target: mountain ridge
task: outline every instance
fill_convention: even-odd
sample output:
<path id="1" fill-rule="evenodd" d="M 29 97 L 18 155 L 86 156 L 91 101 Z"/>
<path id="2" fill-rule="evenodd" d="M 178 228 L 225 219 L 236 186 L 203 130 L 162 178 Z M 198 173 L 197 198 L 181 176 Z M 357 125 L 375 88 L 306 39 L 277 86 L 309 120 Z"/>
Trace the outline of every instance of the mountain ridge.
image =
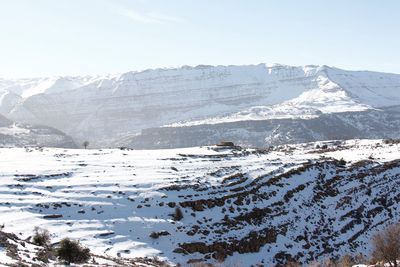
<path id="1" fill-rule="evenodd" d="M 347 71 L 323 65 L 290 66 L 279 64 L 240 65 L 221 66 L 200 65 L 193 67 L 184 66 L 180 68 L 153 69 L 136 72 L 128 72 L 116 75 L 73 77 L 62 77 L 55 80 L 44 80 L 47 85 L 25 82 L 12 86 L 4 80 L 0 81 L 0 95 L 2 90 L 4 97 L 0 98 L 0 114 L 19 122 L 46 125 L 56 128 L 70 135 L 78 142 L 89 140 L 94 147 L 107 147 L 128 136 L 140 135 L 143 130 L 167 126 L 190 126 L 190 124 L 206 124 L 211 121 L 216 123 L 228 121 L 278 119 L 282 118 L 305 119 L 309 117 L 318 117 L 322 113 L 353 112 L 368 111 L 384 107 L 400 105 L 400 75 L 365 71 Z M 13 88 L 14 94 L 3 93 Z"/>

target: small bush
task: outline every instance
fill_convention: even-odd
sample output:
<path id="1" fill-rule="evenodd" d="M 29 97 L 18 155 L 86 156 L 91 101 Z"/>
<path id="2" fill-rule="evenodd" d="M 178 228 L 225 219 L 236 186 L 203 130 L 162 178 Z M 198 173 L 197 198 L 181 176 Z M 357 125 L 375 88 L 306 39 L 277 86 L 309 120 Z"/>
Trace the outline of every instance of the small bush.
<path id="1" fill-rule="evenodd" d="M 293 261 L 289 261 L 283 266 L 286 267 L 301 267 L 301 264 L 297 262 Z"/>
<path id="2" fill-rule="evenodd" d="M 170 235 L 170 233 L 166 231 L 162 231 L 158 232 L 151 232 L 151 234 L 149 236 L 154 239 L 156 239 L 160 237 L 161 236 L 165 236 Z"/>
<path id="3" fill-rule="evenodd" d="M 346 161 L 342 158 L 341 158 L 338 163 L 340 164 L 338 165 L 345 166 L 346 165 Z"/>
<path id="4" fill-rule="evenodd" d="M 56 251 L 56 255 L 58 256 L 60 260 L 64 261 L 68 264 L 73 263 L 87 263 L 90 258 L 90 251 L 88 248 L 82 247 L 78 241 L 70 240 L 69 238 L 65 238 L 60 241 L 59 247 Z"/>
<path id="5" fill-rule="evenodd" d="M 151 234 L 149 236 L 154 239 L 157 239 L 159 236 L 157 232 L 151 232 Z"/>
<path id="6" fill-rule="evenodd" d="M 45 229 L 42 229 L 38 227 L 36 227 L 35 226 L 34 235 L 32 238 L 32 243 L 39 246 L 48 247 L 50 246 L 50 240 L 51 240 L 49 231 Z"/>
<path id="7" fill-rule="evenodd" d="M 342 256 L 337 260 L 337 264 L 335 264 L 339 267 L 350 267 L 356 264 L 353 257 L 350 255 L 346 254 Z"/>
<path id="8" fill-rule="evenodd" d="M 374 261 L 379 262 L 379 261 L 386 262 L 391 266 L 398 267 L 398 261 L 400 258 L 400 244 L 398 241 L 400 234 L 400 224 L 395 224 L 389 226 L 382 231 L 375 234 L 372 239 L 373 250 L 372 251 L 372 257 Z"/>
<path id="9" fill-rule="evenodd" d="M 178 207 L 177 208 L 176 206 L 175 211 L 173 215 L 173 219 L 176 221 L 179 221 L 183 219 L 183 214 L 180 208 Z"/>
<path id="10" fill-rule="evenodd" d="M 37 251 L 36 256 L 36 258 L 40 261 L 44 262 L 45 263 L 49 263 L 50 258 L 51 259 L 54 259 L 54 254 L 52 250 L 50 249 L 48 249 L 44 248 L 46 249 L 41 249 Z"/>

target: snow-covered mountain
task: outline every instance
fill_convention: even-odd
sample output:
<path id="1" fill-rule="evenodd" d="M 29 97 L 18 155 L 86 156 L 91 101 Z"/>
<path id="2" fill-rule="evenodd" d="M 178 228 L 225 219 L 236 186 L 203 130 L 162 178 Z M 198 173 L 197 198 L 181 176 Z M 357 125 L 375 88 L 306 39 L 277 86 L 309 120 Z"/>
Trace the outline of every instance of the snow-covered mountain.
<path id="1" fill-rule="evenodd" d="M 331 114 L 355 112 L 362 118 L 356 124 L 369 120 L 370 115 L 389 117 L 393 114 L 375 112 L 385 108 L 400 105 L 400 75 L 394 74 L 360 71 L 347 71 L 325 66 L 311 66 L 298 67 L 260 64 L 244 66 L 210 66 L 184 67 L 176 69 L 159 69 L 125 73 L 116 75 L 89 77 L 65 77 L 13 80 L 0 80 L 0 113 L 8 118 L 21 122 L 46 125 L 57 128 L 71 136 L 79 143 L 87 139 L 96 146 L 134 146 L 142 140 L 151 145 L 144 148 L 173 147 L 177 145 L 173 139 L 199 128 L 193 137 L 198 143 L 187 143 L 193 145 L 208 143 L 208 139 L 199 140 L 201 133 L 211 128 L 229 125 L 229 132 L 240 132 L 237 123 L 246 122 L 251 129 L 251 124 L 258 125 L 260 121 L 268 121 L 274 124 L 283 119 L 296 120 L 300 123 L 310 119 L 318 119 L 324 114 Z M 251 145 L 260 143 L 260 137 L 264 140 L 276 140 L 274 133 L 281 128 L 287 128 L 289 124 L 280 124 L 271 129 L 267 127 L 257 133 L 249 133 L 253 137 L 251 142 L 242 142 L 242 136 L 238 134 L 231 136 L 239 143 Z M 156 139 L 165 130 L 159 127 L 166 127 L 177 134 L 169 134 L 171 139 Z M 229 137 L 216 133 L 211 141 L 215 143 L 222 139 Z M 316 129 L 308 129 L 316 138 L 325 134 Z M 298 143 L 302 138 L 294 134 L 289 141 Z M 370 134 L 379 137 L 381 133 Z M 261 141 L 264 146 L 270 143 Z M 346 128 L 345 122 L 340 128 Z M 392 136 L 391 132 L 384 136 Z"/>
<path id="2" fill-rule="evenodd" d="M 253 147 L 267 147 L 275 145 L 306 142 L 321 140 L 363 138 L 400 138 L 400 106 L 396 106 L 386 108 L 372 109 L 362 111 L 330 113 L 321 113 L 317 116 L 311 116 L 299 118 L 292 118 L 289 116 L 278 118 L 258 120 L 242 120 L 208 124 L 198 124 L 182 126 L 173 126 L 152 128 L 143 130 L 140 135 L 131 136 L 121 140 L 118 145 L 141 149 L 152 148 L 171 148 L 210 145 L 215 144 L 221 141 L 233 141 L 239 145 Z"/>
<path id="3" fill-rule="evenodd" d="M 47 148 L 40 149 L 0 148 L 0 225 L 5 225 L 2 231 L 18 235 L 5 238 L 23 250 L 14 255 L 32 263 L 35 250 L 28 242 L 22 248 L 19 242 L 31 236 L 35 225 L 51 231 L 53 244 L 65 237 L 78 239 L 95 254 L 120 258 L 153 257 L 187 266 L 191 263 L 223 261 L 224 266 L 270 266 L 293 260 L 304 263 L 347 254 L 370 254 L 371 235 L 388 225 L 399 221 L 400 217 L 400 160 L 400 140 L 351 140 L 287 145 L 266 150 L 244 149 L 237 147 L 211 147 L 164 150 L 132 150 L 120 149 L 87 150 Z M 8 257 L 0 242 L 0 258 L 15 263 L 16 259 Z M 176 207 L 182 212 L 182 217 L 174 216 Z M 1 241 L 4 235 L 0 232 Z"/>
<path id="4" fill-rule="evenodd" d="M 16 123 L 0 115 L 0 147 L 21 147 L 28 146 L 30 147 L 35 146 L 42 147 L 40 146 L 55 147 L 75 148 L 76 146 L 72 138 L 66 135 L 60 131 L 51 127 L 35 125 L 35 126 L 23 123 Z"/>

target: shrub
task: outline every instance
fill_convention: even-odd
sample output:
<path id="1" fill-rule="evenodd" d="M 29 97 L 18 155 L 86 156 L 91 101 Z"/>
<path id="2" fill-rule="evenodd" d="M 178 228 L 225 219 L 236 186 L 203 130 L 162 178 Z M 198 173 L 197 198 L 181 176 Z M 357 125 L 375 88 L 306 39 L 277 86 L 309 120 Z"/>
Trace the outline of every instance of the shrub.
<path id="1" fill-rule="evenodd" d="M 157 232 L 151 232 L 151 234 L 149 236 L 154 239 L 157 239 L 159 236 Z"/>
<path id="2" fill-rule="evenodd" d="M 36 258 L 40 261 L 44 262 L 45 263 L 49 263 L 50 258 L 51 259 L 54 259 L 54 254 L 52 250 L 50 249 L 48 249 L 44 248 L 46 249 L 41 249 L 37 251 L 36 256 Z"/>
<path id="3" fill-rule="evenodd" d="M 176 206 L 175 211 L 173 215 L 173 219 L 176 221 L 179 221 L 183 219 L 183 214 L 180 208 L 178 207 L 177 208 Z"/>
<path id="4" fill-rule="evenodd" d="M 60 241 L 59 247 L 56 251 L 56 255 L 58 256 L 60 260 L 64 261 L 68 264 L 73 263 L 86 263 L 90 258 L 90 251 L 88 248 L 82 247 L 78 241 L 70 240 L 69 238 L 65 238 Z"/>
<path id="5" fill-rule="evenodd" d="M 356 264 L 353 257 L 350 255 L 346 254 L 344 255 L 338 259 L 337 264 L 335 264 L 339 267 L 350 267 Z"/>
<path id="6" fill-rule="evenodd" d="M 341 158 L 338 163 L 340 164 L 338 165 L 345 166 L 346 165 L 346 161 L 342 158 Z"/>
<path id="7" fill-rule="evenodd" d="M 48 230 L 39 228 L 40 227 L 35 227 L 34 231 L 34 235 L 32 238 L 32 242 L 36 245 L 46 247 L 50 247 L 50 234 Z"/>
<path id="8" fill-rule="evenodd" d="M 373 247 L 372 256 L 375 261 L 381 261 L 387 263 L 392 267 L 398 267 L 398 262 L 397 262 L 400 258 L 400 242 L 398 242 L 398 238 L 400 235 L 400 224 L 396 224 L 388 227 L 384 230 L 374 235 L 372 241 Z"/>
<path id="9" fill-rule="evenodd" d="M 282 266 L 287 267 L 301 267 L 301 264 L 297 262 L 291 261 L 288 262 L 284 265 Z"/>

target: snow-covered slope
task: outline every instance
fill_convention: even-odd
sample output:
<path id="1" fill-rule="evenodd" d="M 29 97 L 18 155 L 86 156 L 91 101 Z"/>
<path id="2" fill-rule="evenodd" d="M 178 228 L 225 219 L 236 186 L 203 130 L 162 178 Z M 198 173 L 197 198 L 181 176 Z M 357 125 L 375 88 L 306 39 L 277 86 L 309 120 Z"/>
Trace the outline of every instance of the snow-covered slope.
<path id="1" fill-rule="evenodd" d="M 205 124 L 199 123 L 184 125 L 177 125 L 146 129 L 138 135 L 128 137 L 117 142 L 115 146 L 125 146 L 140 149 L 151 149 L 186 147 L 216 144 L 221 141 L 232 141 L 240 145 L 248 147 L 267 147 L 272 145 L 289 144 L 320 140 L 366 138 L 400 138 L 400 106 L 382 108 L 378 110 L 372 109 L 361 111 L 329 113 L 306 113 L 299 117 L 292 117 L 284 113 L 274 113 L 275 118 L 265 119 L 260 118 L 243 120 L 233 120 L 221 122 L 212 121 Z M 264 108 L 256 112 L 265 112 Z M 295 107 L 290 111 L 297 111 Z"/>
<path id="2" fill-rule="evenodd" d="M 244 66 L 210 66 L 184 67 L 176 69 L 159 69 L 125 73 L 117 75 L 89 77 L 67 77 L 14 80 L 0 80 L 0 113 L 13 120 L 34 124 L 40 124 L 54 127 L 70 135 L 78 142 L 89 140 L 92 145 L 109 146 L 122 139 L 127 141 L 129 136 L 138 134 L 141 130 L 169 125 L 176 126 L 208 125 L 230 122 L 263 120 L 289 118 L 303 119 L 314 118 L 323 113 L 350 112 L 361 112 L 400 104 L 400 75 L 383 73 L 346 71 L 325 66 L 311 66 L 298 67 L 260 64 Z"/>
<path id="3" fill-rule="evenodd" d="M 22 123 L 16 123 L 0 115 L 0 147 L 13 147 L 36 146 L 61 147 L 70 148 L 77 147 L 72 138 L 66 135 L 60 131 L 56 129 L 46 126 L 34 126 Z"/>
<path id="4" fill-rule="evenodd" d="M 354 112 L 366 110 L 381 107 L 391 106 L 400 104 L 400 99 L 399 95 L 400 87 L 400 75 L 395 76 L 396 79 L 391 79 L 392 75 L 382 74 L 380 77 L 377 73 L 369 72 L 350 72 L 324 66 L 320 67 L 303 67 L 304 75 L 313 77 L 311 88 L 302 90 L 300 94 L 295 93 L 294 95 L 288 94 L 284 89 L 288 86 L 280 83 L 283 81 L 277 78 L 275 82 L 284 88 L 277 88 L 275 93 L 284 95 L 282 97 L 290 100 L 276 102 L 272 99 L 272 103 L 280 103 L 274 105 L 264 106 L 256 106 L 235 113 L 217 117 L 208 118 L 204 120 L 197 121 L 179 122 L 168 126 L 186 126 L 206 124 L 212 124 L 251 120 L 281 119 L 284 118 L 314 118 L 323 113 Z M 338 82 L 345 84 L 345 87 L 340 85 Z M 296 76 L 291 78 L 296 79 Z"/>
<path id="5" fill-rule="evenodd" d="M 34 267 L 57 266 L 66 266 L 65 264 L 59 261 L 53 253 L 49 252 L 48 248 L 31 243 L 31 238 L 23 239 L 16 235 L 16 234 L 0 231 L 0 267 L 21 267 L 30 266 Z M 79 266 L 86 267 L 91 266 L 92 267 L 96 266 L 107 267 L 169 267 L 168 263 L 152 258 L 128 258 L 114 257 L 92 254 L 90 256 L 90 265 L 86 263 L 69 265 L 75 267 Z"/>
<path id="6" fill-rule="evenodd" d="M 226 266 L 248 266 L 259 263 L 268 266 L 293 259 L 303 262 L 350 253 L 369 253 L 371 234 L 388 224 L 399 221 L 400 145 L 397 140 L 353 140 L 344 142 L 338 141 L 283 146 L 268 150 L 241 149 L 236 147 L 210 147 L 167 150 L 74 150 L 45 148 L 41 149 L 0 149 L 0 225 L 5 224 L 3 231 L 17 234 L 22 240 L 31 235 L 34 227 L 38 225 L 51 231 L 54 243 L 64 237 L 79 239 L 96 254 L 126 257 L 156 256 L 186 266 L 190 263 L 223 261 Z M 175 221 L 172 215 L 178 206 L 184 218 Z"/>

